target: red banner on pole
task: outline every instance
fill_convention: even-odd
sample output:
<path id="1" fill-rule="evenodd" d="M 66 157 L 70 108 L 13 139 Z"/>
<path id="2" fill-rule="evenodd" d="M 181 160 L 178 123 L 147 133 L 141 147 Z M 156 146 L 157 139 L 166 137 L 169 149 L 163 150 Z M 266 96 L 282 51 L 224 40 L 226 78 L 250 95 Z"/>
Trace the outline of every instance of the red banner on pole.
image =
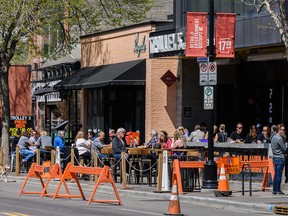
<path id="1" fill-rule="evenodd" d="M 235 46 L 235 32 L 236 14 L 232 13 L 216 13 L 216 29 L 215 33 L 216 35 L 215 39 L 216 51 L 216 57 L 221 58 L 234 58 L 235 56 L 234 48 Z"/>
<path id="2" fill-rule="evenodd" d="M 207 46 L 207 14 L 209 13 L 195 12 L 187 12 L 187 16 L 186 41 L 186 56 L 191 57 L 205 57 L 207 56 L 206 52 Z"/>

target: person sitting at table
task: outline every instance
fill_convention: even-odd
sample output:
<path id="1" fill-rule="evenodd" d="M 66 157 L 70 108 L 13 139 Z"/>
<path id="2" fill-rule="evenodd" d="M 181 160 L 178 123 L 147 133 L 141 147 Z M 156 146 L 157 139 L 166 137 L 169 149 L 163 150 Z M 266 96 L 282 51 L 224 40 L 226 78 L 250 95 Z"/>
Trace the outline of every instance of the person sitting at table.
<path id="1" fill-rule="evenodd" d="M 84 138 L 84 132 L 80 131 L 78 131 L 76 136 L 75 138 L 76 142 L 75 143 L 79 153 L 79 157 L 83 159 L 85 164 L 89 164 L 90 160 L 91 160 L 90 149 L 91 145 L 91 141 Z"/>
<path id="2" fill-rule="evenodd" d="M 174 137 L 172 144 L 171 149 L 182 149 L 184 148 L 184 144 L 182 139 L 181 138 L 181 134 L 176 130 L 174 133 L 173 137 Z M 173 158 L 178 158 L 182 156 L 183 156 L 184 152 L 179 151 L 175 151 L 171 153 Z"/>
<path id="3" fill-rule="evenodd" d="M 107 144 L 107 146 L 104 142 L 105 137 L 105 133 L 104 131 L 100 131 L 98 134 L 98 137 L 94 139 L 94 140 L 91 147 L 91 154 L 93 158 L 94 154 L 94 151 L 97 151 L 98 155 L 98 158 L 107 158 L 108 156 L 109 155 L 103 154 L 101 153 L 101 149 L 105 147 L 112 146 L 112 144 Z"/>
<path id="4" fill-rule="evenodd" d="M 40 136 L 38 140 L 37 141 L 36 145 L 40 146 L 41 148 L 41 150 L 45 150 L 45 148 L 46 146 L 51 147 L 52 147 L 52 139 L 51 137 L 47 135 L 47 131 L 43 130 L 40 132 Z"/>
<path id="5" fill-rule="evenodd" d="M 258 144 L 265 143 L 263 144 L 269 143 L 271 142 L 270 137 L 270 130 L 269 126 L 265 125 L 264 127 L 263 125 L 262 133 L 258 134 L 257 138 L 257 142 Z"/>
<path id="6" fill-rule="evenodd" d="M 215 139 L 215 142 L 223 142 L 227 142 L 227 137 L 228 135 L 226 131 L 225 130 L 225 124 L 220 124 L 219 127 L 219 131 L 217 135 L 218 139 L 217 141 Z"/>
<path id="7" fill-rule="evenodd" d="M 118 128 L 117 131 L 116 136 L 113 138 L 112 143 L 112 153 L 114 158 L 119 159 L 121 158 L 121 153 L 124 152 L 125 154 L 125 158 L 128 159 L 129 155 L 128 156 L 128 152 L 126 148 L 126 143 L 124 138 L 125 136 L 126 130 L 123 128 Z"/>
<path id="8" fill-rule="evenodd" d="M 230 136 L 231 139 L 233 143 L 243 143 L 244 140 L 243 135 L 243 124 L 239 122 L 239 123 L 236 124 L 236 131 L 233 131 Z"/>
<path id="9" fill-rule="evenodd" d="M 65 146 L 65 142 L 64 138 L 65 134 L 63 130 L 59 130 L 58 133 L 58 134 L 55 138 L 53 144 L 53 145 L 55 148 L 59 147 L 61 153 L 64 154 Z"/>
<path id="10" fill-rule="evenodd" d="M 156 151 L 152 149 L 158 149 L 160 146 L 160 140 L 158 136 L 158 132 L 156 130 L 152 130 L 150 134 L 151 138 L 148 143 L 143 145 L 142 148 L 152 148 L 151 152 L 149 152 L 151 153 L 146 155 L 142 157 L 144 158 L 142 159 L 151 159 L 151 161 L 152 165 L 156 163 L 158 156 L 157 158 Z"/>
<path id="11" fill-rule="evenodd" d="M 165 149 L 171 149 L 172 144 L 172 140 L 168 137 L 168 133 L 164 130 L 163 129 L 160 133 L 160 143 L 162 148 Z"/>
<path id="12" fill-rule="evenodd" d="M 123 128 L 118 128 L 117 131 L 116 135 L 113 139 L 112 142 L 112 151 L 113 157 L 117 159 L 121 159 L 121 155 L 123 151 L 126 161 L 129 157 L 128 150 L 126 149 L 126 145 L 125 138 L 126 130 Z M 126 175 L 129 175 L 129 163 L 126 162 Z"/>
<path id="13" fill-rule="evenodd" d="M 111 145 L 112 143 L 112 141 L 116 135 L 115 132 L 115 130 L 110 128 L 109 131 L 109 139 Z"/>
<path id="14" fill-rule="evenodd" d="M 212 138 L 213 142 L 217 142 L 218 140 L 218 127 L 219 126 L 215 125 L 213 127 L 213 134 Z M 205 135 L 204 139 L 208 141 L 208 134 L 209 136 L 208 130 Z"/>
<path id="15" fill-rule="evenodd" d="M 188 137 L 185 132 L 185 130 L 183 126 L 179 126 L 177 130 L 178 130 L 181 136 L 181 139 L 184 141 L 182 142 L 187 142 L 188 141 Z"/>
<path id="16" fill-rule="evenodd" d="M 198 124 L 197 123 L 194 127 L 194 131 L 192 131 L 188 139 L 190 141 L 194 142 L 198 142 L 203 139 L 204 139 L 205 135 L 206 134 L 202 131 L 201 130 L 201 126 Z"/>
<path id="17" fill-rule="evenodd" d="M 249 128 L 249 132 L 246 137 L 244 141 L 244 143 L 255 143 L 257 139 L 257 134 L 255 125 L 251 125 Z"/>

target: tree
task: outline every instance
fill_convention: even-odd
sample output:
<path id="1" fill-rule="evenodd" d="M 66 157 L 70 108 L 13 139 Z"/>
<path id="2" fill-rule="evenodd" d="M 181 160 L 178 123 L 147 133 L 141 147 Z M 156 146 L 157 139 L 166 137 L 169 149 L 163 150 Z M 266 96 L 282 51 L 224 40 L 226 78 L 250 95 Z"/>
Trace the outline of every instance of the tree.
<path id="1" fill-rule="evenodd" d="M 286 58 L 288 61 L 288 20 L 287 13 L 286 9 L 288 9 L 288 1 L 286 0 L 241 0 L 244 4 L 255 7 L 255 8 L 259 14 L 264 8 L 266 11 L 271 17 L 274 23 L 280 34 L 281 39 L 283 42 L 285 46 L 286 52 Z"/>
<path id="2" fill-rule="evenodd" d="M 112 28 L 118 26 L 123 26 L 132 23 L 137 23 L 144 19 L 147 11 L 152 7 L 153 0 L 0 0 L 0 102 L 2 106 L 2 149 L 4 153 L 4 164 L 9 164 L 9 128 L 10 112 L 8 74 L 9 65 L 17 58 L 19 61 L 19 56 L 27 55 L 28 52 L 45 57 L 54 58 L 62 56 L 70 52 L 76 43 L 79 43 L 79 36 L 83 34 L 87 34 L 96 32 L 108 27 Z M 44 49 L 40 49 L 34 41 L 36 35 L 42 36 L 45 40 L 45 44 Z"/>

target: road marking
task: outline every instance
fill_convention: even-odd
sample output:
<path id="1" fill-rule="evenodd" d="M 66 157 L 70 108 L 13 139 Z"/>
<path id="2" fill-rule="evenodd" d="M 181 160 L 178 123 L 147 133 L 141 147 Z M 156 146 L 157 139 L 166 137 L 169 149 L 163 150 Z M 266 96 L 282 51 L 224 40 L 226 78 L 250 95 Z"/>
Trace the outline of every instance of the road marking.
<path id="1" fill-rule="evenodd" d="M 30 215 L 15 212 L 0 212 L 0 214 L 11 216 L 28 216 Z"/>
<path id="2" fill-rule="evenodd" d="M 128 211 L 132 212 L 145 214 L 150 215 L 164 215 L 162 214 L 150 212 L 133 210 L 129 209 L 122 208 L 120 209 L 124 211 Z"/>

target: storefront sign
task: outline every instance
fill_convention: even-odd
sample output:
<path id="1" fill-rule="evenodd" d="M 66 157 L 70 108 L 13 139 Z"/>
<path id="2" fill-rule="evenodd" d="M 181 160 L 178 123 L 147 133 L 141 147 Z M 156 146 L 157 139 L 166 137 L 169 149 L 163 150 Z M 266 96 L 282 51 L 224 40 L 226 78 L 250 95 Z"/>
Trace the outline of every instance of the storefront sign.
<path id="1" fill-rule="evenodd" d="M 184 51 L 185 49 L 184 34 L 183 32 L 179 32 L 177 33 L 172 33 L 160 35 L 150 36 L 149 40 L 150 42 L 150 56 L 151 58 L 155 57 L 172 55 L 176 55 L 180 54 L 176 51 Z"/>
<path id="2" fill-rule="evenodd" d="M 140 54 L 146 52 L 146 36 L 145 34 L 142 41 L 143 42 L 139 44 L 139 33 L 137 33 L 136 36 L 136 38 L 134 42 L 134 53 L 137 53 L 138 57 L 140 57 Z"/>
<path id="3" fill-rule="evenodd" d="M 188 12 L 187 15 L 187 21 L 186 42 L 186 56 L 193 57 L 204 57 L 208 54 L 206 54 L 207 44 L 207 14 L 209 13 L 193 12 Z"/>
<path id="4" fill-rule="evenodd" d="M 177 79 L 177 78 L 169 69 L 161 78 L 161 79 L 169 88 Z"/>
<path id="5" fill-rule="evenodd" d="M 220 160 L 220 166 L 223 162 L 224 163 L 225 173 L 228 174 L 239 174 L 241 170 L 240 167 L 240 157 L 221 157 Z"/>
<path id="6" fill-rule="evenodd" d="M 10 130 L 11 136 L 15 136 L 18 129 L 21 129 L 23 131 L 28 130 L 26 131 L 31 131 L 34 126 L 34 117 L 32 116 L 10 116 Z"/>
<path id="7" fill-rule="evenodd" d="M 216 28 L 215 35 L 216 57 L 221 58 L 234 58 L 235 56 L 234 48 L 235 46 L 235 32 L 236 14 L 226 13 L 216 13 Z"/>

